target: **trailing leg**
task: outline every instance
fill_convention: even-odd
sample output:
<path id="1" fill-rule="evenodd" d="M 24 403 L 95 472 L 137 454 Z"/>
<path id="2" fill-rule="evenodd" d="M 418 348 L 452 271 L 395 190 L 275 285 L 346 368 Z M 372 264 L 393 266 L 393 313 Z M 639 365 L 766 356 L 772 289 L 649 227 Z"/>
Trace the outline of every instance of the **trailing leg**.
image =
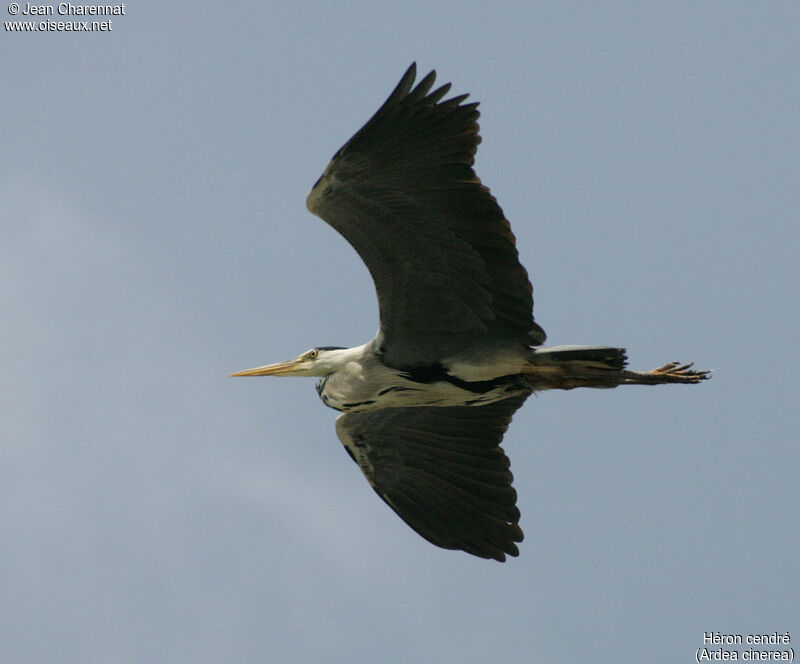
<path id="1" fill-rule="evenodd" d="M 528 365 L 522 372 L 531 388 L 535 391 L 551 389 L 572 389 L 578 387 L 609 388 L 627 384 L 652 385 L 674 383 L 692 384 L 701 382 L 711 376 L 709 371 L 691 369 L 692 364 L 669 363 L 645 373 L 626 370 L 627 358 L 623 348 L 592 346 L 559 346 L 561 347 L 538 348 L 533 351 Z"/>
<path id="2" fill-rule="evenodd" d="M 647 372 L 637 372 L 625 370 L 621 372 L 623 379 L 620 384 L 631 384 L 652 385 L 674 383 L 694 384 L 710 378 L 710 371 L 704 370 L 692 370 L 693 363 L 683 364 L 676 362 L 671 362 Z"/>

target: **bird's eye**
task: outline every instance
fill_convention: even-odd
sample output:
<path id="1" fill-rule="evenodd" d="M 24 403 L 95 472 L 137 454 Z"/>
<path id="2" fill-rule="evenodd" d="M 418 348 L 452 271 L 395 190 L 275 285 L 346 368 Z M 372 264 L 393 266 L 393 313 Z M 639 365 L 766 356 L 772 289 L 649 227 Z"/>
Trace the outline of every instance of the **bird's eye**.
<path id="1" fill-rule="evenodd" d="M 312 360 L 317 358 L 319 353 L 317 349 L 311 349 L 307 354 L 308 359 L 312 359 Z"/>

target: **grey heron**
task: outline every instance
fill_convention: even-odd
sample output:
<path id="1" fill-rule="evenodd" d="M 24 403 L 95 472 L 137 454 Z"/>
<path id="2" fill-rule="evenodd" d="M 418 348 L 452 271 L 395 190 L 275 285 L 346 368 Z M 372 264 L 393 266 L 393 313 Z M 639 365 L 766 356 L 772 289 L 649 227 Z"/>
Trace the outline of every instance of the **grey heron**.
<path id="1" fill-rule="evenodd" d="M 378 495 L 415 531 L 437 546 L 500 561 L 519 554 L 517 544 L 523 540 L 509 460 L 499 445 L 515 411 L 535 391 L 582 387 L 609 388 L 630 384 L 699 383 L 710 373 L 691 369 L 692 365 L 672 362 L 646 373 L 626 370 L 626 349 L 600 346 L 544 346 L 546 333 L 533 319 L 532 287 L 517 252 L 514 235 L 498 203 L 472 170 L 479 137 L 477 102 L 465 103 L 466 94 L 446 98 L 450 83 L 432 90 L 436 72 L 430 72 L 415 85 L 416 67 L 413 63 L 385 102 L 369 121 L 336 153 L 308 195 L 307 206 L 348 240 L 368 266 L 379 298 L 380 330 L 372 341 L 354 348 L 318 347 L 291 360 L 237 372 L 233 376 L 317 376 L 317 394 L 326 405 L 341 412 L 336 421 L 336 434 Z"/>

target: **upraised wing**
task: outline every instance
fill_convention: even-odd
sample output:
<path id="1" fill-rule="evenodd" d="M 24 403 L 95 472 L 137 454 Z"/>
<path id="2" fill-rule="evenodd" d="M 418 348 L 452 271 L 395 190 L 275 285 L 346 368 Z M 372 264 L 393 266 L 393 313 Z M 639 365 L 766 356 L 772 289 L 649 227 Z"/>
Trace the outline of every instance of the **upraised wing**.
<path id="1" fill-rule="evenodd" d="M 354 247 L 368 267 L 376 287 L 380 307 L 382 359 L 389 365 L 401 367 L 434 363 L 462 352 L 511 344 L 537 345 L 545 341 L 545 333 L 532 318 L 532 289 L 526 271 L 520 263 L 510 226 L 497 202 L 472 169 L 479 138 L 477 103 L 462 103 L 467 94 L 441 101 L 450 88 L 449 83 L 431 91 L 436 72 L 429 73 L 414 87 L 416 68 L 413 63 L 377 114 L 338 151 L 308 196 L 307 207 L 341 233 Z"/>
<path id="2" fill-rule="evenodd" d="M 513 415 L 528 396 L 524 395 L 481 406 L 392 408 L 343 414 L 336 419 L 337 435 L 381 498 L 413 529 L 433 544 L 448 549 L 460 549 L 476 556 L 504 561 L 507 555 L 518 556 L 517 543 L 523 540 L 509 459 L 499 445 Z"/>

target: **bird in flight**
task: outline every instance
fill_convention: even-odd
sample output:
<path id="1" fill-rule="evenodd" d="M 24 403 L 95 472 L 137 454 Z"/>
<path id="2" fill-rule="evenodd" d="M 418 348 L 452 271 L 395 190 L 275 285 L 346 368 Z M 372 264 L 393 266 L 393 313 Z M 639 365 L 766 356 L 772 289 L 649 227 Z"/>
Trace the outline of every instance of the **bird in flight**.
<path id="1" fill-rule="evenodd" d="M 465 103 L 466 94 L 446 98 L 450 83 L 434 89 L 435 71 L 415 83 L 417 67 L 413 63 L 380 109 L 334 156 L 308 196 L 307 208 L 337 230 L 358 252 L 372 276 L 378 297 L 381 327 L 373 340 L 355 348 L 317 347 L 287 361 L 236 372 L 233 376 L 317 376 L 317 391 L 324 404 L 342 413 L 336 420 L 336 434 L 378 495 L 416 532 L 437 546 L 500 561 L 519 554 L 517 543 L 523 540 L 509 460 L 499 445 L 512 417 L 531 393 L 545 390 L 702 382 L 711 374 L 674 361 L 646 373 L 627 370 L 625 349 L 601 346 L 544 346 L 546 333 L 532 318 L 532 288 L 515 246 L 515 238 L 500 206 L 472 169 L 479 140 L 478 102 Z"/>

